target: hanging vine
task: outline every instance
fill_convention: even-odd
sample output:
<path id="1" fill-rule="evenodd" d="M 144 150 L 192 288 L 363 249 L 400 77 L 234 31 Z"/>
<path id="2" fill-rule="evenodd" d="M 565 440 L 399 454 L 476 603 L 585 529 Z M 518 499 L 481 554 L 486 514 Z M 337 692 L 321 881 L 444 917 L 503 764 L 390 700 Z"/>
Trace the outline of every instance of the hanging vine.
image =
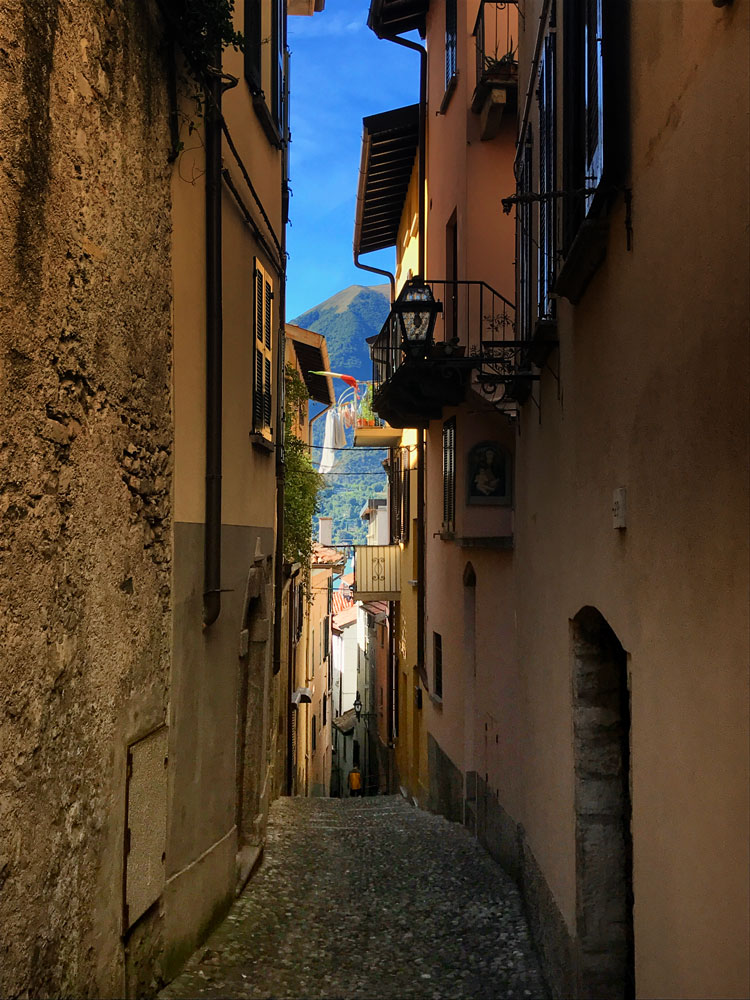
<path id="1" fill-rule="evenodd" d="M 285 560 L 291 563 L 300 563 L 304 566 L 308 566 L 312 555 L 313 537 L 313 518 L 318 509 L 319 494 L 324 484 L 323 477 L 313 468 L 308 445 L 293 432 L 302 407 L 306 407 L 310 396 L 298 372 L 292 365 L 285 365 L 285 389 L 286 393 L 285 420 L 286 427 L 285 448 L 284 542 L 283 547 Z"/>

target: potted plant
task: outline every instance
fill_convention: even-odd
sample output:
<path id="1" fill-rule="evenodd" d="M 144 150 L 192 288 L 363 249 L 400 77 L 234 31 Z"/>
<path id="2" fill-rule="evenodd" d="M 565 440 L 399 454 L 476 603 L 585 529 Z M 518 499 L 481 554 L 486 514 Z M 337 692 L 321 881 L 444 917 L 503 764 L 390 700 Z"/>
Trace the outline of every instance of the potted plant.
<path id="1" fill-rule="evenodd" d="M 375 414 L 372 408 L 373 392 L 372 384 L 368 384 L 366 391 L 360 403 L 359 412 L 359 420 L 358 422 L 360 426 L 375 426 Z"/>

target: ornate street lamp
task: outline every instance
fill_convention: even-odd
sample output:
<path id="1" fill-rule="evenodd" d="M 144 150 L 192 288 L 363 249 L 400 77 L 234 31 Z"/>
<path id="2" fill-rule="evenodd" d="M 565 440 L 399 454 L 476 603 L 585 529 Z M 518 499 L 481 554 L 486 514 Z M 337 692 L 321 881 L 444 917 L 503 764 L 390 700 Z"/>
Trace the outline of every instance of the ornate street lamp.
<path id="1" fill-rule="evenodd" d="M 409 353 L 425 355 L 432 342 L 433 333 L 438 312 L 442 312 L 442 304 L 434 299 L 431 288 L 419 278 L 415 278 L 405 284 L 393 306 L 393 310 L 398 319 L 401 336 L 401 347 Z"/>
<path id="2" fill-rule="evenodd" d="M 354 709 L 356 718 L 359 723 L 360 720 L 363 706 L 360 695 L 359 691 L 357 691 L 355 700 L 353 704 Z"/>

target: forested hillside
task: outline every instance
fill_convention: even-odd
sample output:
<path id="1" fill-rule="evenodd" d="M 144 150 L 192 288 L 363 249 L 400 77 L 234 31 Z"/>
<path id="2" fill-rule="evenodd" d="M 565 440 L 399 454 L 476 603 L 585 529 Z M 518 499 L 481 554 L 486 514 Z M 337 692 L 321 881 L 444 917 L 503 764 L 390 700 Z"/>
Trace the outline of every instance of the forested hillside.
<path id="1" fill-rule="evenodd" d="M 352 375 L 361 380 L 370 380 L 371 364 L 366 339 L 379 331 L 388 313 L 390 303 L 388 286 L 364 286 L 352 285 L 292 320 L 295 325 L 321 333 L 325 336 L 332 370 Z M 384 494 L 386 479 L 382 464 L 388 452 L 352 449 L 353 431 L 347 433 L 347 450 L 342 451 L 334 471 L 325 477 L 327 486 L 322 494 L 319 515 L 333 517 L 333 542 L 356 541 L 365 542 L 366 529 L 358 514 L 369 497 Z M 325 417 L 321 417 L 314 425 L 313 444 L 322 445 Z M 334 379 L 337 397 L 347 389 L 344 381 Z M 314 447 L 313 458 L 316 468 L 321 454 L 321 447 Z"/>

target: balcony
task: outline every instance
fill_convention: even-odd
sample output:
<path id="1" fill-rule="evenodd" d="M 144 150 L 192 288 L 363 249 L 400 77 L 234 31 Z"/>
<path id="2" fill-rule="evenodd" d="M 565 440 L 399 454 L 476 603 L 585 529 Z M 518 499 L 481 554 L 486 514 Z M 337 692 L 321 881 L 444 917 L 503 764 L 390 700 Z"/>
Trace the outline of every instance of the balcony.
<path id="1" fill-rule="evenodd" d="M 368 602 L 377 601 L 398 601 L 401 597 L 401 550 L 398 544 L 390 545 L 359 545 L 354 547 L 354 597 L 356 601 Z"/>
<path id="2" fill-rule="evenodd" d="M 518 65 L 516 57 L 518 12 L 516 2 L 492 2 L 481 0 L 473 33 L 476 47 L 476 83 L 471 105 L 472 111 L 480 116 L 481 127 L 480 136 L 483 141 L 491 140 L 498 134 L 503 119 L 509 113 L 515 114 L 517 106 L 518 76 Z"/>
<path id="3" fill-rule="evenodd" d="M 444 407 L 461 405 L 470 388 L 494 404 L 526 401 L 535 378 L 525 358 L 525 343 L 516 339 L 515 306 L 485 282 L 433 280 L 404 286 L 381 331 L 370 343 L 373 366 L 373 410 L 394 428 L 426 427 L 430 420 L 441 418 Z M 431 329 L 418 340 L 408 338 L 403 315 L 419 312 L 414 302 L 408 303 L 408 291 L 416 287 L 428 288 L 435 305 L 429 309 Z"/>
<path id="4" fill-rule="evenodd" d="M 354 427 L 354 439 L 353 443 L 355 447 L 373 447 L 388 448 L 398 446 L 401 440 L 401 430 L 388 425 L 373 409 L 373 385 L 368 385 L 363 397 L 357 400 Z"/>

